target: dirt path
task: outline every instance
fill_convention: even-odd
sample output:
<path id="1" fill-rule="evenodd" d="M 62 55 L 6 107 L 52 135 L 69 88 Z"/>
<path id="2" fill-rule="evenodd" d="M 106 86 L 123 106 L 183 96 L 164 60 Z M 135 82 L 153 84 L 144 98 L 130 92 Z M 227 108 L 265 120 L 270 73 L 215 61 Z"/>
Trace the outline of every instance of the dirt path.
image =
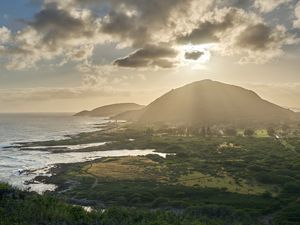
<path id="1" fill-rule="evenodd" d="M 91 189 L 94 189 L 98 184 L 98 177 L 93 174 L 89 173 L 88 171 L 91 167 L 92 169 L 93 164 L 91 163 L 87 169 L 82 171 L 87 175 L 91 176 L 95 178 L 94 183 L 91 185 Z"/>

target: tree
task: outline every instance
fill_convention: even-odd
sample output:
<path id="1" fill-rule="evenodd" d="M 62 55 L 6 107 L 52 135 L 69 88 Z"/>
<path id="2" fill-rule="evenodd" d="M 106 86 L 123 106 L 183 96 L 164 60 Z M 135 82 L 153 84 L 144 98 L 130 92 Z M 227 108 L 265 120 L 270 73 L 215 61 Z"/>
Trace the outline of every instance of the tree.
<path id="1" fill-rule="evenodd" d="M 154 132 L 155 131 L 151 128 L 148 128 L 147 130 L 146 128 L 145 135 L 149 136 L 153 136 Z"/>
<path id="2" fill-rule="evenodd" d="M 274 129 L 272 128 L 268 128 L 267 131 L 268 135 L 271 137 L 275 136 L 275 134 L 276 134 Z"/>
<path id="3" fill-rule="evenodd" d="M 209 126 L 207 126 L 206 133 L 206 134 L 210 136 L 212 134 L 211 130 Z"/>
<path id="4" fill-rule="evenodd" d="M 229 136 L 236 136 L 237 134 L 237 133 L 236 129 L 232 128 L 228 128 L 226 129 L 225 129 L 224 133 Z"/>
<path id="5" fill-rule="evenodd" d="M 249 137 L 254 135 L 255 133 L 256 132 L 252 129 L 248 129 L 250 128 L 246 129 L 245 128 L 244 134 L 245 136 L 249 136 Z"/>
<path id="6" fill-rule="evenodd" d="M 205 126 L 203 126 L 201 131 L 201 135 L 204 136 L 206 136 L 206 131 Z"/>

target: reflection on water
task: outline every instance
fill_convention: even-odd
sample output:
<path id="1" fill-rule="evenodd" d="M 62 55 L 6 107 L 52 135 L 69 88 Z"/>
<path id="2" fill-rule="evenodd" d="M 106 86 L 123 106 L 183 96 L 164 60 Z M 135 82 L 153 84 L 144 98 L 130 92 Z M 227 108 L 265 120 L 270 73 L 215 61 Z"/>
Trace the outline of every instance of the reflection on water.
<path id="1" fill-rule="evenodd" d="M 90 117 L 75 117 L 71 114 L 65 113 L 46 113 L 32 114 L 26 113 L 28 114 L 0 114 L 0 151 L 2 147 L 8 146 L 15 142 L 25 142 L 47 140 L 53 140 L 62 139 L 66 135 L 77 134 L 83 132 L 87 132 L 94 131 L 100 129 L 95 127 L 95 124 L 101 125 L 110 121 L 104 118 Z"/>

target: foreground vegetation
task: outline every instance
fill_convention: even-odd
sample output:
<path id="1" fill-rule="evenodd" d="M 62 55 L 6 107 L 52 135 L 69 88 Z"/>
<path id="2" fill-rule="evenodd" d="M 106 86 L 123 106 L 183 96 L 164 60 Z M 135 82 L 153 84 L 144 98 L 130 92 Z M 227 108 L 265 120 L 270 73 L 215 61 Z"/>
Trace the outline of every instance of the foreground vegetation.
<path id="1" fill-rule="evenodd" d="M 52 171 L 56 174 L 51 177 L 38 177 L 37 180 L 56 184 L 58 188 L 56 192 L 47 194 L 52 196 L 39 197 L 33 194 L 26 194 L 25 200 L 18 198 L 4 197 L 6 204 L 11 201 L 10 205 L 17 204 L 9 212 L 5 206 L 1 212 L 3 216 L 21 218 L 12 213 L 16 209 L 21 210 L 18 205 L 45 204 L 49 201 L 67 208 L 57 211 L 45 208 L 45 212 L 50 221 L 36 224 L 169 224 L 252 224 L 295 225 L 300 224 L 300 142 L 298 125 L 272 128 L 248 128 L 240 129 L 228 127 L 218 128 L 213 127 L 191 128 L 150 127 L 152 128 L 137 127 L 125 124 L 121 126 L 111 124 L 105 130 L 73 136 L 67 140 L 33 143 L 29 145 L 56 145 L 98 142 L 108 142 L 105 145 L 86 149 L 81 151 L 103 151 L 117 149 L 155 149 L 159 152 L 168 153 L 166 159 L 156 155 L 133 157 L 104 158 L 90 162 L 71 164 L 61 164 Z M 103 212 L 95 210 L 91 213 L 84 212 L 82 209 L 66 205 L 62 200 L 72 204 L 88 205 L 96 209 L 107 209 Z M 72 210 L 78 210 L 82 223 L 76 223 L 72 219 Z M 66 212 L 65 218 L 59 213 Z M 60 223 L 55 221 L 65 221 Z"/>
<path id="2" fill-rule="evenodd" d="M 39 224 L 52 225 L 56 224 L 73 225 L 149 225 L 211 225 L 240 224 L 256 224 L 247 222 L 244 216 L 241 212 L 235 211 L 227 207 L 216 207 L 188 208 L 182 211 L 166 211 L 158 210 L 152 211 L 143 209 L 114 207 L 103 210 L 98 208 L 88 212 L 81 207 L 68 204 L 61 200 L 46 195 L 40 196 L 34 193 L 29 193 L 16 190 L 4 184 L 0 184 L 0 225 L 35 225 Z"/>

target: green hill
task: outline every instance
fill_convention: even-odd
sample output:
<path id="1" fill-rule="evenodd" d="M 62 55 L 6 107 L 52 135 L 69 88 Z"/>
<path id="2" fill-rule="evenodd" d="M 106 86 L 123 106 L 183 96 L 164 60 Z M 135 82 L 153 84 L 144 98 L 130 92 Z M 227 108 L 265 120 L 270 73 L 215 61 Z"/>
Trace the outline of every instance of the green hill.
<path id="1" fill-rule="evenodd" d="M 138 110 L 144 108 L 144 106 L 133 103 L 118 103 L 120 104 L 115 104 L 107 105 L 94 109 L 90 111 L 85 110 L 74 115 L 77 116 L 82 116 L 101 117 L 112 117 L 119 114 L 129 111 L 134 110 Z"/>

